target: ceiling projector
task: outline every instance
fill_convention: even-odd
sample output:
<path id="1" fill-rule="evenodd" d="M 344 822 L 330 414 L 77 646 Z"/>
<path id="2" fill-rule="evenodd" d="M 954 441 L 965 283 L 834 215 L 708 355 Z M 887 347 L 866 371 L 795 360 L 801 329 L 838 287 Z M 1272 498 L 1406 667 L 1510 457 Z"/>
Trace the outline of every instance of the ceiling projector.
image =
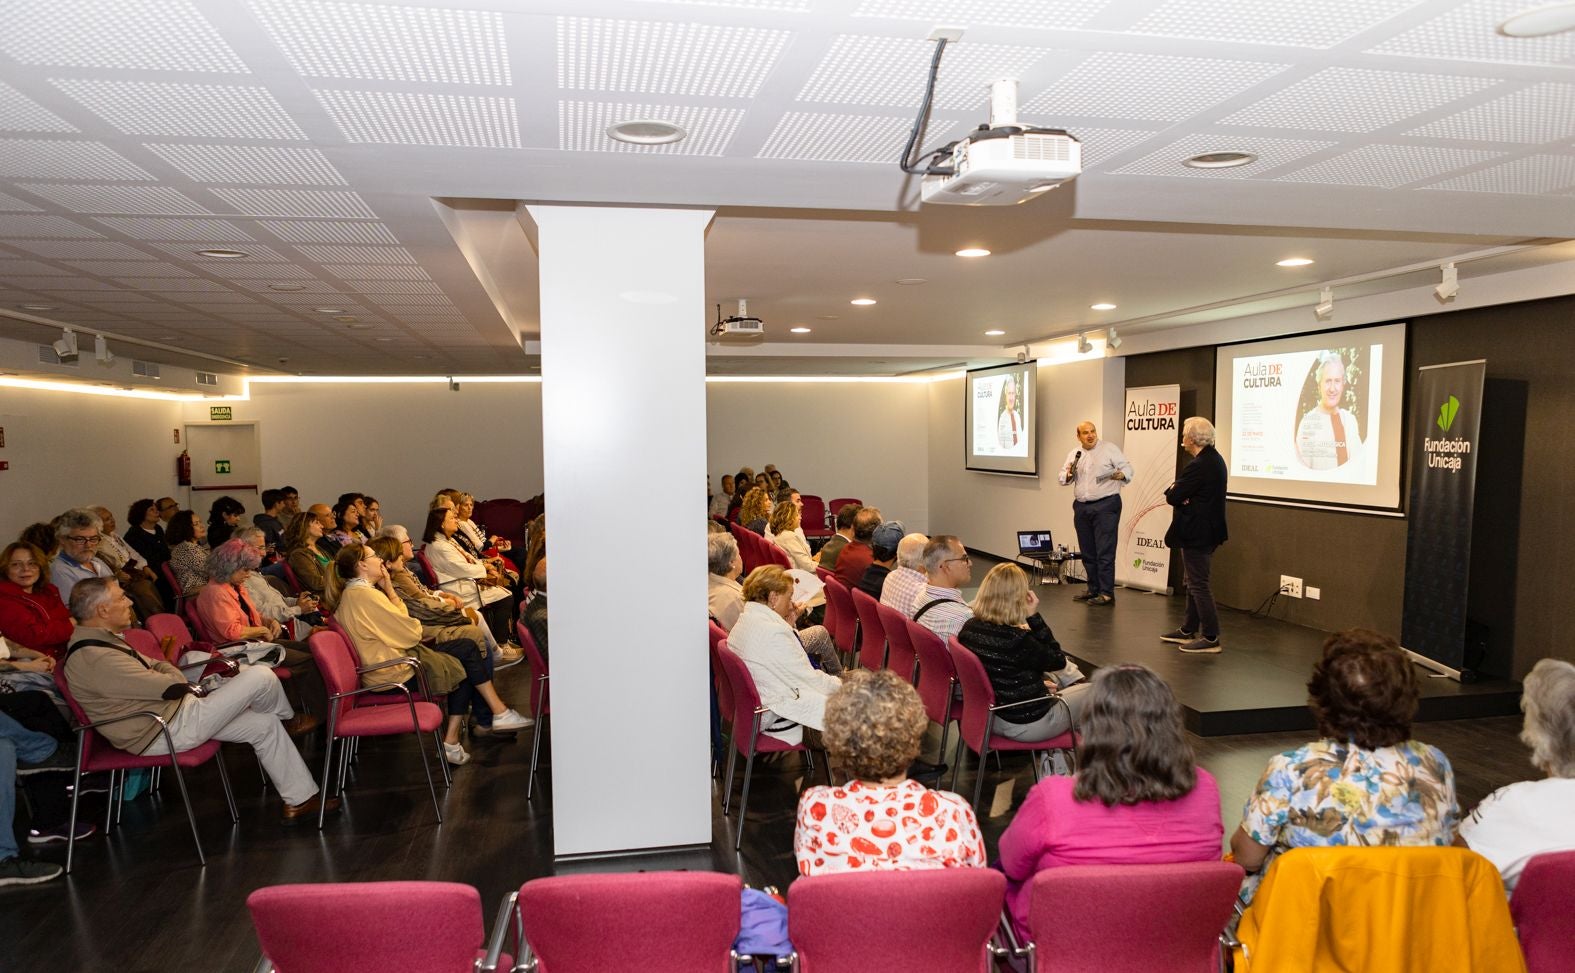
<path id="1" fill-rule="evenodd" d="M 717 320 L 710 330 L 711 335 L 724 337 L 763 337 L 765 333 L 764 320 L 748 315 L 747 299 L 738 299 L 738 314 L 723 319 L 721 312 L 721 305 L 717 304 Z"/>

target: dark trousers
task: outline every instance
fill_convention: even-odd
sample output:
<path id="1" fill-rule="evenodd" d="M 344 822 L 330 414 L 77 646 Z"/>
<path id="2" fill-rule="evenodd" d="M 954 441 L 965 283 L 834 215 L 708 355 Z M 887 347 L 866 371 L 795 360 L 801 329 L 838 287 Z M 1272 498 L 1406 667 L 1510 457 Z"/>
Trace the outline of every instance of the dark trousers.
<path id="1" fill-rule="evenodd" d="M 1113 596 L 1115 583 L 1115 558 L 1122 505 L 1119 493 L 1099 500 L 1086 502 L 1074 501 L 1074 524 L 1081 556 L 1085 568 L 1089 595 L 1105 594 Z"/>
<path id="2" fill-rule="evenodd" d="M 26 729 L 53 736 L 67 755 L 75 755 L 75 734 L 47 694 L 40 691 L 25 691 L 14 693 L 0 693 L 0 711 Z M 42 830 L 65 824 L 69 816 L 69 803 L 65 786 L 72 779 L 67 774 L 40 774 L 17 778 L 26 794 L 32 810 L 32 827 Z"/>
<path id="3" fill-rule="evenodd" d="M 1183 548 L 1181 552 L 1184 571 L 1184 584 L 1187 592 L 1185 620 L 1183 624 L 1184 631 L 1198 634 L 1207 639 L 1216 640 L 1219 636 L 1219 625 L 1217 612 L 1210 586 L 1211 559 L 1216 547 Z"/>
<path id="4" fill-rule="evenodd" d="M 435 643 L 436 649 L 457 659 L 465 669 L 467 679 L 449 693 L 447 699 L 448 713 L 452 716 L 464 715 L 467 711 L 471 712 L 478 725 L 491 727 L 492 713 L 489 706 L 476 691 L 474 687 L 493 681 L 493 666 L 490 653 L 472 639 L 462 638 Z"/>

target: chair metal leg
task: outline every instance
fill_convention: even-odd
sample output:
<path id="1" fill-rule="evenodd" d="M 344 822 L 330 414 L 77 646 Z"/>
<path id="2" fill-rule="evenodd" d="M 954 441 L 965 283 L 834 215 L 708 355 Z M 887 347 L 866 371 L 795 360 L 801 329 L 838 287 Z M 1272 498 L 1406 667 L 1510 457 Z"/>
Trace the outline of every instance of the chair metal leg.
<path id="1" fill-rule="evenodd" d="M 423 770 L 428 783 L 438 823 L 442 823 L 443 819 L 437 793 L 426 754 L 418 724 L 414 723 L 415 713 L 414 702 L 411 706 L 413 725 L 417 727 L 415 737 L 421 756 L 423 764 Z M 440 741 L 437 750 L 437 756 L 441 763 L 444 759 Z"/>
<path id="2" fill-rule="evenodd" d="M 331 794 L 331 775 L 333 767 L 333 755 L 336 742 L 334 734 L 337 714 L 339 707 L 331 703 L 329 709 L 329 722 L 324 737 L 324 765 L 319 789 L 320 807 L 317 829 L 322 830 L 325 816 L 324 808 Z"/>
<path id="3" fill-rule="evenodd" d="M 221 752 L 215 752 L 215 759 L 232 821 L 232 823 L 238 823 L 239 817 L 226 767 Z"/>
<path id="4" fill-rule="evenodd" d="M 106 797 L 106 818 L 103 831 L 107 835 L 112 832 L 113 828 L 115 802 L 117 791 L 117 778 L 124 775 L 122 771 L 110 771 L 109 778 L 109 787 Z"/>
<path id="5" fill-rule="evenodd" d="M 176 760 L 176 755 L 171 753 L 171 765 L 186 811 L 196 847 L 200 865 L 205 866 L 205 858 L 202 848 L 194 812 L 189 797 L 188 789 L 184 780 L 184 775 Z"/>
<path id="6" fill-rule="evenodd" d="M 953 761 L 953 770 L 951 787 L 949 788 L 953 793 L 957 791 L 965 750 L 965 742 L 960 729 Z"/>
<path id="7" fill-rule="evenodd" d="M 69 875 L 73 866 L 77 818 L 82 786 L 82 763 L 85 746 L 84 731 L 78 731 L 77 736 L 77 757 L 74 775 L 70 815 L 68 827 L 68 852 L 65 870 Z"/>
<path id="8" fill-rule="evenodd" d="M 532 731 L 532 749 L 530 769 L 527 785 L 527 802 L 532 798 L 538 765 L 541 741 L 546 725 L 547 717 L 543 715 L 536 718 L 536 724 Z"/>
<path id="9" fill-rule="evenodd" d="M 731 733 L 729 739 L 729 754 L 727 764 L 726 778 L 724 784 L 724 816 L 729 815 L 733 782 L 736 764 L 737 749 Z"/>
<path id="10" fill-rule="evenodd" d="M 988 768 L 988 759 L 989 751 L 987 738 L 983 748 L 980 752 L 976 772 L 976 787 L 972 805 L 977 813 Z"/>
<path id="11" fill-rule="evenodd" d="M 346 791 L 348 771 L 351 763 L 354 758 L 355 748 L 355 738 L 349 738 L 341 741 L 340 751 L 339 775 L 337 785 L 337 793 L 342 794 Z"/>
<path id="12" fill-rule="evenodd" d="M 747 803 L 751 782 L 753 761 L 755 756 L 755 738 L 752 734 L 748 755 L 746 759 L 739 815 L 735 843 L 735 852 L 741 847 L 742 833 L 746 824 Z"/>
<path id="13" fill-rule="evenodd" d="M 446 788 L 452 788 L 452 779 L 446 758 L 439 760 L 440 769 Z M 437 753 L 441 755 L 443 751 L 442 747 L 443 743 L 442 728 L 433 731 L 433 737 L 435 744 Z M 461 737 L 463 740 L 463 731 Z"/>

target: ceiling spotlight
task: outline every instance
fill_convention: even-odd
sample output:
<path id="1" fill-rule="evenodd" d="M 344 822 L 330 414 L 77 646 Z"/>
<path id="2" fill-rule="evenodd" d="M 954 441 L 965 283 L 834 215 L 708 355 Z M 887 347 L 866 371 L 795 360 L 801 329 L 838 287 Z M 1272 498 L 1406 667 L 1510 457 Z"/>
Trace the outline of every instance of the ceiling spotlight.
<path id="1" fill-rule="evenodd" d="M 1101 311 L 1107 311 L 1116 309 L 1117 305 L 1105 302 L 1097 303 L 1090 306 L 1092 310 Z"/>
<path id="2" fill-rule="evenodd" d="M 1542 37 L 1575 29 L 1575 3 L 1557 3 L 1538 7 L 1515 15 L 1498 24 L 1496 30 L 1501 35 L 1514 38 Z"/>
<path id="3" fill-rule="evenodd" d="M 1314 308 L 1315 316 L 1318 320 L 1323 321 L 1329 320 L 1332 316 L 1334 307 L 1332 288 L 1326 286 L 1320 291 L 1319 302 Z"/>
<path id="4" fill-rule="evenodd" d="M 984 332 L 985 336 L 994 337 L 1004 336 L 1005 331 L 1000 329 L 991 329 Z"/>
<path id="5" fill-rule="evenodd" d="M 857 298 L 850 301 L 850 304 L 857 306 L 873 306 L 878 302 L 874 299 L 870 298 Z"/>
<path id="6" fill-rule="evenodd" d="M 296 283 L 274 283 L 267 285 L 269 289 L 280 292 L 297 292 L 305 289 L 305 285 Z"/>
<path id="7" fill-rule="evenodd" d="M 242 259 L 250 256 L 248 253 L 238 250 L 223 248 L 214 248 L 210 249 L 197 250 L 197 255 L 218 259 Z"/>
<path id="8" fill-rule="evenodd" d="M 1181 161 L 1184 166 L 1200 169 L 1218 169 L 1245 166 L 1258 160 L 1258 156 L 1250 152 L 1234 150 L 1225 150 L 1198 154 Z"/>
<path id="9" fill-rule="evenodd" d="M 911 285 L 919 285 L 927 282 L 927 278 L 915 277 L 897 279 L 895 283 L 906 286 Z"/>
<path id="10" fill-rule="evenodd" d="M 53 348 L 58 359 L 75 358 L 79 353 L 76 333 L 71 329 L 66 327 L 62 333 L 62 337 L 53 343 Z"/>
<path id="11" fill-rule="evenodd" d="M 1441 303 L 1452 301 L 1457 295 L 1459 290 L 1457 269 L 1455 263 L 1449 262 L 1441 266 L 1441 283 L 1434 288 L 1434 294 Z"/>
<path id="12" fill-rule="evenodd" d="M 55 310 L 57 306 L 38 303 L 24 303 L 17 306 L 21 309 L 31 311 L 46 311 Z"/>
<path id="13" fill-rule="evenodd" d="M 1115 327 L 1110 327 L 1107 331 L 1107 337 L 1106 344 L 1109 349 L 1119 349 L 1122 343 L 1122 341 Z"/>
<path id="14" fill-rule="evenodd" d="M 954 255 L 961 257 L 972 258 L 985 257 L 990 255 L 991 251 L 987 249 L 974 247 L 957 250 Z"/>
<path id="15" fill-rule="evenodd" d="M 1079 355 L 1088 354 L 1092 349 L 1092 345 L 1087 338 L 1085 333 L 1077 333 L 1077 352 Z"/>
<path id="16" fill-rule="evenodd" d="M 789 329 L 790 333 L 799 334 L 803 334 L 812 333 L 810 327 L 798 326 Z"/>
<path id="17" fill-rule="evenodd" d="M 343 314 L 344 312 L 343 308 L 330 307 L 317 307 L 312 310 L 319 313 L 334 315 Z"/>
<path id="18" fill-rule="evenodd" d="M 105 336 L 100 334 L 95 337 L 95 359 L 102 365 L 107 366 L 112 364 L 115 360 L 115 356 L 109 350 Z"/>
<path id="19" fill-rule="evenodd" d="M 1277 261 L 1276 266 L 1287 268 L 1301 267 L 1310 265 L 1314 263 L 1313 259 L 1302 257 L 1292 257 Z"/>
<path id="20" fill-rule="evenodd" d="M 650 119 L 636 119 L 618 122 L 608 127 L 605 131 L 609 138 L 622 142 L 638 145 L 658 145 L 674 143 L 682 140 L 687 137 L 687 132 L 681 127 L 670 121 Z"/>

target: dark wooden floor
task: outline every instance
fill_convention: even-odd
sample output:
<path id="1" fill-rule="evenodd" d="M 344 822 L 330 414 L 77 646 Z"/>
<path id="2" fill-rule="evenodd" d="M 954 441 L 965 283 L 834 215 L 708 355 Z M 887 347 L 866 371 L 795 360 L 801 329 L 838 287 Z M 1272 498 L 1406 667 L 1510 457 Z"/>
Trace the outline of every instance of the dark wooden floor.
<path id="1" fill-rule="evenodd" d="M 437 827 L 412 743 L 371 740 L 364 745 L 345 811 L 320 834 L 312 825 L 285 829 L 276 823 L 277 797 L 262 791 L 254 761 L 247 750 L 226 750 L 243 820 L 231 828 L 212 766 L 191 775 L 209 865 L 198 868 L 178 797 L 167 780 L 166 791 L 128 802 L 120 831 L 82 843 L 73 875 L 46 885 L 0 890 L 0 971 L 15 972 L 104 969 L 126 972 L 174 970 L 247 971 L 258 953 L 243 901 L 252 889 L 277 883 L 422 879 L 466 882 L 480 889 L 489 924 L 498 899 L 525 880 L 552 873 L 550 786 L 525 801 L 530 731 L 513 743 L 474 744 L 472 764 L 456 771 L 454 788 L 444 796 L 445 824 Z M 634 862 L 625 859 L 575 868 L 685 867 L 737 871 L 751 884 L 785 887 L 795 875 L 790 843 L 801 767 L 792 755 L 758 769 L 742 854 L 732 852 L 735 819 L 724 819 L 716 805 L 713 850 Z M 1441 747 L 1455 763 L 1461 803 L 1468 808 L 1496 786 L 1535 776 L 1517 740 L 1518 717 L 1418 725 L 1416 737 Z M 1307 733 L 1194 738 L 1201 762 L 1220 779 L 1226 833 L 1238 824 L 1242 805 L 1270 754 L 1305 741 Z M 984 827 L 991 849 L 1032 780 L 1026 761 L 1017 756 L 987 778 Z M 499 676 L 506 695 L 522 700 L 528 675 L 522 666 Z M 64 863 L 64 846 L 24 852 Z"/>

